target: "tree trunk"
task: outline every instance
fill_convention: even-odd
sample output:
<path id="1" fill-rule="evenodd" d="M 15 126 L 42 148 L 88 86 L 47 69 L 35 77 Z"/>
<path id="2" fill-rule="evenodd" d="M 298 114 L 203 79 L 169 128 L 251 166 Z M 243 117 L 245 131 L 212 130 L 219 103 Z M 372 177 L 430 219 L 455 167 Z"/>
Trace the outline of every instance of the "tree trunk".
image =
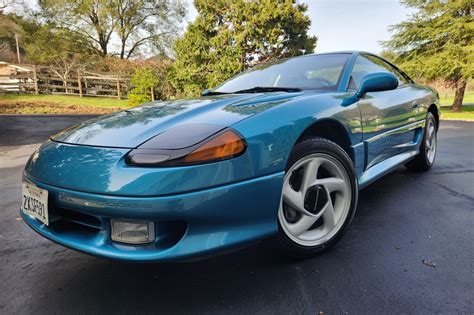
<path id="1" fill-rule="evenodd" d="M 100 44 L 102 57 L 106 57 L 108 53 L 107 48 L 107 43 L 101 42 Z"/>
<path id="2" fill-rule="evenodd" d="M 125 57 L 125 52 L 126 40 L 122 39 L 121 40 L 121 46 L 120 59 L 124 59 Z"/>
<path id="3" fill-rule="evenodd" d="M 456 86 L 455 92 L 455 96 L 454 101 L 451 107 L 451 109 L 452 111 L 456 112 L 460 111 L 462 104 L 464 96 L 467 83 L 467 80 L 461 80 Z"/>

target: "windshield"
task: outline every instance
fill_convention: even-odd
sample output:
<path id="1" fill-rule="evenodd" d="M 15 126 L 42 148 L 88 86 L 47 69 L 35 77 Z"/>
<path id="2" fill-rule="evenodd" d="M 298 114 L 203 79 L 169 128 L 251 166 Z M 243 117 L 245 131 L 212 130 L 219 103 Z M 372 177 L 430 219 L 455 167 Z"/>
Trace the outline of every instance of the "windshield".
<path id="1" fill-rule="evenodd" d="M 336 90 L 343 68 L 350 54 L 337 54 L 317 55 L 281 60 L 267 63 L 256 66 L 242 73 L 227 81 L 215 89 L 214 92 L 223 93 L 231 93 L 243 90 L 251 89 L 257 87 L 265 87 L 284 88 L 303 89 Z"/>

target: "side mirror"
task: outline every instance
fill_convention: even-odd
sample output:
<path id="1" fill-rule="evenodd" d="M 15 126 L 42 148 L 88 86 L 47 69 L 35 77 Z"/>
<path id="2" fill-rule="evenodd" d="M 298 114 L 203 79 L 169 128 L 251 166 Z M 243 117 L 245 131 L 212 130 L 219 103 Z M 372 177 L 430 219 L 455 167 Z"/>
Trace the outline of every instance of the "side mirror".
<path id="1" fill-rule="evenodd" d="M 208 89 L 206 89 L 201 92 L 201 96 L 206 96 L 210 94 L 208 93 L 212 92 Z"/>
<path id="2" fill-rule="evenodd" d="M 379 72 L 375 73 L 372 73 L 365 76 L 363 78 L 359 88 L 357 92 L 357 97 L 362 97 L 368 92 L 373 92 L 393 90 L 397 88 L 399 83 L 397 78 L 393 74 L 385 72 Z"/>

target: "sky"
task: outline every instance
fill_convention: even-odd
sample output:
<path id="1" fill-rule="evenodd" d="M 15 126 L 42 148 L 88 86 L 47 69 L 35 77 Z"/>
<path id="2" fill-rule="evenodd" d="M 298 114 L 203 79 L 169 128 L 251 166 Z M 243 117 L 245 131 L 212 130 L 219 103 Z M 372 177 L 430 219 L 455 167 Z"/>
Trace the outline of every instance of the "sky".
<path id="1" fill-rule="evenodd" d="M 307 13 L 310 18 L 312 23 L 309 33 L 318 37 L 316 52 L 319 53 L 344 50 L 361 50 L 379 54 L 383 49 L 378 41 L 390 39 L 389 26 L 405 20 L 412 11 L 400 5 L 398 0 L 306 0 L 301 2 L 308 3 L 308 9 Z M 188 20 L 191 21 L 195 19 L 197 13 L 194 8 L 192 0 L 187 0 L 188 4 Z"/>

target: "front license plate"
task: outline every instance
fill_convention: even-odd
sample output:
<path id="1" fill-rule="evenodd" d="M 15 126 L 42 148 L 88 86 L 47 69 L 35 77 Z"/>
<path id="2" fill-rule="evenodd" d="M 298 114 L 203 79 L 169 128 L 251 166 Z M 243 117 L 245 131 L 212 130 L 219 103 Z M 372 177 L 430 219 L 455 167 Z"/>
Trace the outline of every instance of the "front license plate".
<path id="1" fill-rule="evenodd" d="M 47 225 L 49 224 L 48 209 L 48 191 L 40 188 L 34 185 L 27 183 L 23 183 L 22 188 L 22 202 L 21 209 L 24 213 L 36 218 L 42 222 Z"/>

